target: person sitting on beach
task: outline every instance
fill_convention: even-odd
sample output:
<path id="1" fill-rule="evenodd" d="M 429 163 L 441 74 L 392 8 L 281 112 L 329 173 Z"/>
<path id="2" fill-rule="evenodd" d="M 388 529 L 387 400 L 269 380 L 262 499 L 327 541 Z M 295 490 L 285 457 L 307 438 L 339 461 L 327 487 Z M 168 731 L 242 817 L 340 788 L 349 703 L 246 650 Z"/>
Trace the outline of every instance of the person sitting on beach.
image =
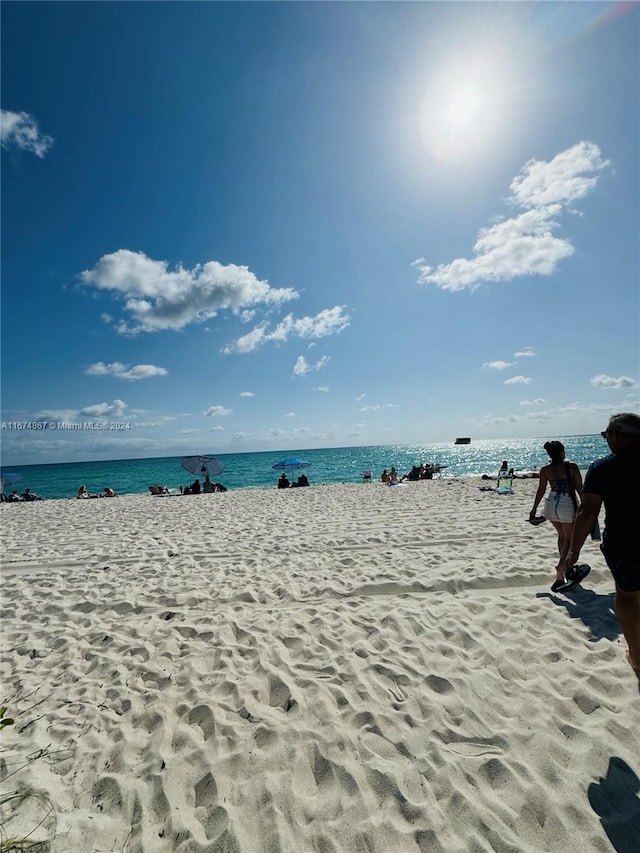
<path id="1" fill-rule="evenodd" d="M 557 544 L 559 555 L 559 560 L 556 566 L 556 579 L 551 588 L 554 592 L 559 590 L 566 582 L 564 573 L 566 556 L 570 545 L 574 521 L 578 508 L 577 495 L 582 496 L 582 476 L 576 463 L 565 462 L 565 448 L 560 441 L 549 441 L 544 444 L 544 448 L 552 461 L 540 469 L 540 481 L 529 517 L 531 521 L 536 518 L 536 510 L 545 493 L 549 483 L 551 490 L 545 501 L 543 514 L 553 525 L 557 532 Z"/>
<path id="2" fill-rule="evenodd" d="M 410 481 L 418 481 L 420 478 L 420 470 L 417 465 L 413 465 L 411 471 L 402 479 L 406 479 Z"/>
<path id="3" fill-rule="evenodd" d="M 288 479 L 284 471 L 278 480 L 277 487 L 279 489 L 289 488 L 290 484 Z"/>
<path id="4" fill-rule="evenodd" d="M 19 494 L 17 490 L 14 490 L 6 499 L 7 502 L 21 502 L 24 500 L 23 499 Z"/>
<path id="5" fill-rule="evenodd" d="M 384 483 L 388 483 L 389 481 L 389 475 L 386 469 L 384 469 L 381 475 L 381 482 Z"/>
<path id="6" fill-rule="evenodd" d="M 114 497 L 116 496 L 116 492 L 110 487 L 104 487 L 105 498 L 106 497 Z"/>
<path id="7" fill-rule="evenodd" d="M 204 493 L 212 493 L 214 490 L 214 485 L 211 481 L 209 475 L 207 474 L 204 481 L 203 485 L 203 489 L 202 489 Z"/>
<path id="8" fill-rule="evenodd" d="M 199 479 L 196 479 L 191 485 L 191 494 L 200 494 L 201 492 L 201 485 Z"/>
<path id="9" fill-rule="evenodd" d="M 398 483 L 398 475 L 395 466 L 392 466 L 389 476 L 388 484 L 392 485 L 397 485 Z"/>
<path id="10" fill-rule="evenodd" d="M 169 494 L 169 488 L 165 485 L 161 485 L 155 484 L 148 487 L 151 494 L 154 495 Z"/>
<path id="11" fill-rule="evenodd" d="M 44 500 L 34 492 L 32 492 L 30 488 L 26 488 L 25 491 L 21 497 L 23 501 L 33 501 Z"/>
<path id="12" fill-rule="evenodd" d="M 77 494 L 77 498 L 80 499 L 85 499 L 90 497 L 90 495 L 86 487 L 86 485 L 82 484 L 79 488 Z"/>
<path id="13" fill-rule="evenodd" d="M 306 474 L 302 473 L 303 474 L 300 474 L 297 481 L 296 486 L 300 487 L 309 486 L 310 484 Z"/>
<path id="14" fill-rule="evenodd" d="M 212 487 L 213 492 L 224 492 L 228 491 L 227 487 L 226 487 L 221 483 L 213 482 L 212 485 L 213 489 Z"/>

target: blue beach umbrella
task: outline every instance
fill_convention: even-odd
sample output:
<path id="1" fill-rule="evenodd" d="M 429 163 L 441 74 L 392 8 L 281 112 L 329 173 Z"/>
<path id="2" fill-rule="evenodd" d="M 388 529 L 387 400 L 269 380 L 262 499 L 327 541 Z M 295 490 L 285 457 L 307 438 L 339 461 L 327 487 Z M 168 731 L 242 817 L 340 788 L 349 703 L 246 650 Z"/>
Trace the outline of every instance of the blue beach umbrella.
<path id="1" fill-rule="evenodd" d="M 312 464 L 309 461 L 303 460 L 296 457 L 289 457 L 273 465 L 272 468 L 276 470 L 291 471 L 300 470 L 308 467 Z"/>
<path id="2" fill-rule="evenodd" d="M 6 485 L 11 485 L 13 484 L 22 478 L 22 475 L 18 473 L 0 472 L 0 483 L 3 491 Z"/>

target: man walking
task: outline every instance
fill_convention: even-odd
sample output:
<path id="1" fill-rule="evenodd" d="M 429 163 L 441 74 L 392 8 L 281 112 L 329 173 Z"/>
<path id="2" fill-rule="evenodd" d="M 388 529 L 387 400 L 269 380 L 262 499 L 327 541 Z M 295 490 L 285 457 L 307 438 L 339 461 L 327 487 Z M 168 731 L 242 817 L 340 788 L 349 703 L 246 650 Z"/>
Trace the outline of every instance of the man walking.
<path id="1" fill-rule="evenodd" d="M 566 559 L 567 572 L 569 578 L 582 546 L 594 526 L 603 502 L 605 506 L 605 527 L 601 549 L 616 584 L 615 610 L 628 646 L 627 657 L 633 669 L 640 675 L 640 519 L 638 511 L 638 490 L 640 486 L 640 416 L 631 412 L 611 416 L 608 427 L 602 434 L 611 449 L 611 454 L 592 463 L 585 477 L 581 504 L 575 520 L 570 546 Z"/>

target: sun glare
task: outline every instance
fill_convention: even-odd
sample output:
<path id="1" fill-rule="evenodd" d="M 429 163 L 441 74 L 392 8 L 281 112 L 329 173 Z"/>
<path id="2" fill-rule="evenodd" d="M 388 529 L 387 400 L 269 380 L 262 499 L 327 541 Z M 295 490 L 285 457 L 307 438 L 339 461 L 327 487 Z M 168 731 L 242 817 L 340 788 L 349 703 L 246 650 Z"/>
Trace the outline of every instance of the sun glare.
<path id="1" fill-rule="evenodd" d="M 507 83 L 509 76 L 508 69 L 494 58 L 481 59 L 477 57 L 471 62 L 465 57 L 459 57 L 442 68 L 429 82 L 423 103 L 421 124 L 425 142 L 432 155 L 439 160 L 460 160 L 479 154 L 503 129 L 508 110 Z"/>
<path id="2" fill-rule="evenodd" d="M 466 124 L 471 124 L 478 115 L 481 98 L 476 93 L 472 87 L 468 86 L 452 94 L 449 104 L 444 116 L 445 120 L 449 123 L 452 129 L 460 127 Z"/>

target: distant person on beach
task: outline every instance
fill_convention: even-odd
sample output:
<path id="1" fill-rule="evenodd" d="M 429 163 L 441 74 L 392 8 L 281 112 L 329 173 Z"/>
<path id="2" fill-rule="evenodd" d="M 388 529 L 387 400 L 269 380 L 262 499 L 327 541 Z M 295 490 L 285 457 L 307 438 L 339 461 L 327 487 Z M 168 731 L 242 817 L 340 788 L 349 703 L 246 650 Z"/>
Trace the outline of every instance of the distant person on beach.
<path id="1" fill-rule="evenodd" d="M 284 471 L 278 480 L 277 487 L 279 489 L 289 488 L 290 483 Z"/>
<path id="2" fill-rule="evenodd" d="M 381 482 L 384 483 L 388 483 L 389 481 L 389 475 L 386 469 L 384 469 L 381 475 Z"/>
<path id="3" fill-rule="evenodd" d="M 77 494 L 77 499 L 86 499 L 91 498 L 96 496 L 89 493 L 87 489 L 86 485 L 82 484 L 79 488 Z"/>
<path id="4" fill-rule="evenodd" d="M 309 486 L 310 484 L 306 474 L 303 473 L 299 475 L 296 485 L 299 487 Z"/>
<path id="5" fill-rule="evenodd" d="M 104 496 L 107 497 L 116 497 L 116 493 L 112 488 L 108 487 L 104 487 Z"/>
<path id="6" fill-rule="evenodd" d="M 213 493 L 214 489 L 213 485 L 208 474 L 207 474 L 204 481 L 203 486 L 203 493 Z"/>
<path id="7" fill-rule="evenodd" d="M 394 485 L 398 484 L 398 478 L 397 471 L 395 467 L 396 466 L 392 466 L 389 477 L 389 484 Z"/>
<path id="8" fill-rule="evenodd" d="M 603 501 L 605 508 L 605 525 L 601 550 L 616 584 L 615 610 L 628 646 L 627 657 L 634 671 L 640 675 L 640 531 L 638 523 L 638 483 L 640 479 L 640 415 L 632 413 L 622 413 L 611 416 L 607 429 L 601 433 L 612 453 L 592 463 L 586 474 L 583 490 L 582 503 L 577 515 L 566 559 L 566 572 L 570 576 L 585 540 L 595 526 Z"/>
<path id="9" fill-rule="evenodd" d="M 103 496 L 99 494 L 94 494 L 87 491 L 86 485 L 82 484 L 78 489 L 77 498 L 82 499 L 88 498 L 95 499 Z"/>
<path id="10" fill-rule="evenodd" d="M 153 484 L 148 487 L 151 494 L 156 495 L 169 494 L 169 490 L 167 486 L 163 485 Z"/>
<path id="11" fill-rule="evenodd" d="M 582 494 L 582 480 L 579 468 L 576 464 L 565 461 L 565 448 L 560 441 L 549 441 L 544 444 L 544 448 L 552 461 L 540 469 L 540 480 L 529 519 L 535 520 L 537 508 L 545 493 L 549 484 L 551 490 L 545 501 L 543 514 L 553 525 L 557 532 L 559 560 L 556 566 L 556 580 L 551 587 L 552 591 L 558 591 L 568 582 L 564 574 L 564 561 L 568 551 L 574 522 L 578 508 L 577 496 Z"/>
<path id="12" fill-rule="evenodd" d="M 17 490 L 13 490 L 11 494 L 6 498 L 7 502 L 21 502 L 24 500 L 23 499 L 19 494 Z"/>
<path id="13" fill-rule="evenodd" d="M 200 494 L 201 492 L 201 485 L 199 479 L 196 479 L 191 485 L 191 494 Z"/>
<path id="14" fill-rule="evenodd" d="M 25 491 L 21 497 L 23 501 L 33 501 L 44 500 L 34 492 L 32 492 L 30 488 L 26 488 Z"/>

